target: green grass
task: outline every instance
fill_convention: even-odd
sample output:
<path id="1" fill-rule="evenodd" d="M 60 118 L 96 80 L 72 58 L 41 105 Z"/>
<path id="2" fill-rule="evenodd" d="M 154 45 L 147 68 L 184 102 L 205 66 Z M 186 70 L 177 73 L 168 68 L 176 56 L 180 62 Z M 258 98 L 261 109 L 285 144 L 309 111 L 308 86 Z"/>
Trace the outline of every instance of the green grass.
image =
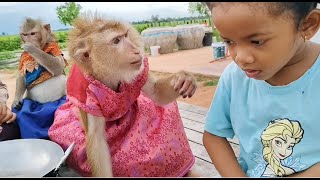
<path id="1" fill-rule="evenodd" d="M 63 50 L 67 48 L 67 42 L 62 42 L 64 43 L 58 43 L 60 47 L 61 50 Z"/>
<path id="2" fill-rule="evenodd" d="M 1 39 L 14 38 L 19 36 L 17 35 L 6 35 L 4 36 L 0 36 L 0 41 Z"/>
<path id="3" fill-rule="evenodd" d="M 0 70 L 6 70 L 10 72 L 11 73 L 16 72 L 17 73 L 18 72 L 17 67 L 17 65 L 1 65 L 0 68 Z"/>
<path id="4" fill-rule="evenodd" d="M 196 79 L 197 82 L 201 82 L 205 80 L 206 79 L 202 76 L 197 76 Z"/>
<path id="5" fill-rule="evenodd" d="M 218 79 L 213 79 L 215 80 L 212 80 L 204 82 L 204 86 L 216 86 L 218 83 Z"/>
<path id="6" fill-rule="evenodd" d="M 0 52 L 0 61 L 10 59 L 16 58 L 16 56 L 14 52 Z"/>

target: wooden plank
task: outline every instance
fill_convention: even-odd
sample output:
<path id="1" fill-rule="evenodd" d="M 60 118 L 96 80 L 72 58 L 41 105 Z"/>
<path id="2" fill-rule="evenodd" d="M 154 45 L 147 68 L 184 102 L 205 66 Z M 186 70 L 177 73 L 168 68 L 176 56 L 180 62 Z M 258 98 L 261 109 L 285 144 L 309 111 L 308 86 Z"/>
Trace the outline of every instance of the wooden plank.
<path id="1" fill-rule="evenodd" d="M 182 118 L 183 123 L 185 128 L 190 129 L 203 134 L 204 130 L 204 124 L 202 123 L 200 123 L 196 121 L 191 120 L 186 118 Z M 236 138 L 230 139 L 232 138 L 227 138 L 227 139 L 231 144 L 235 145 L 239 145 L 239 140 Z"/>
<path id="2" fill-rule="evenodd" d="M 203 107 L 198 106 L 186 103 L 179 101 L 177 101 L 179 109 L 190 111 L 200 114 L 204 115 L 204 117 L 207 113 L 208 109 Z"/>
<path id="3" fill-rule="evenodd" d="M 199 114 L 195 112 L 184 110 L 183 109 L 179 109 L 180 114 L 182 118 L 185 118 L 190 119 L 197 122 L 202 123 L 204 124 L 206 121 L 206 116 L 201 114 Z"/>
<path id="4" fill-rule="evenodd" d="M 195 163 L 191 169 L 195 171 L 196 173 L 200 175 L 200 177 L 221 177 L 217 170 L 215 168 L 213 164 L 211 163 L 209 163 L 198 158 L 195 158 Z"/>
<path id="5" fill-rule="evenodd" d="M 207 160 L 206 158 L 209 157 L 209 160 L 211 163 L 211 160 L 209 156 L 203 156 L 203 155 L 208 153 L 204 147 L 202 142 L 202 138 L 203 134 L 189 129 L 185 128 L 186 135 L 188 139 L 190 144 L 196 143 L 197 144 L 201 146 L 203 146 L 203 148 L 198 146 L 191 147 L 193 151 L 193 148 L 198 148 L 202 149 L 200 151 L 203 149 L 207 152 L 206 153 L 200 152 L 202 153 L 198 154 L 194 154 L 197 156 L 201 158 L 203 158 Z M 240 153 L 240 149 L 239 145 L 231 143 L 230 144 L 236 156 L 237 157 L 238 157 Z M 194 151 L 196 152 L 198 153 L 198 151 Z"/>
<path id="6" fill-rule="evenodd" d="M 195 157 L 203 160 L 209 163 L 213 163 L 212 162 L 206 150 L 203 145 L 197 143 L 189 140 L 189 144 L 193 153 Z"/>
<path id="7" fill-rule="evenodd" d="M 198 106 L 182 102 L 178 101 L 179 110 L 181 117 L 183 120 L 184 123 L 186 121 L 184 120 L 189 120 L 195 122 L 194 124 L 189 122 L 188 126 L 187 127 L 203 133 L 204 131 L 204 124 L 206 120 L 206 114 L 208 109 Z M 236 138 L 230 139 L 232 138 L 228 138 L 228 142 L 229 141 L 234 144 L 238 144 L 239 146 L 239 140 Z M 192 124 L 196 126 L 193 128 L 191 128 L 192 126 Z M 203 125 L 200 125 L 201 124 Z"/>

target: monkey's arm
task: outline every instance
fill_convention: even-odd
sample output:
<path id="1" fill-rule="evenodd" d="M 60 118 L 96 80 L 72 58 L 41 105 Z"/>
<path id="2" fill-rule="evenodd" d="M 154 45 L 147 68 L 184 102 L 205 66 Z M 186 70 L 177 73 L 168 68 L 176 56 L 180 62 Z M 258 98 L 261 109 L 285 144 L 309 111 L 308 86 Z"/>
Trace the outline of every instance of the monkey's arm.
<path id="1" fill-rule="evenodd" d="M 92 175 L 95 177 L 113 177 L 112 170 L 112 160 L 108 144 L 107 145 L 107 140 L 105 136 L 105 128 L 106 122 L 103 117 L 97 117 L 83 111 L 84 110 L 78 109 L 80 110 L 80 114 L 82 125 L 84 129 L 86 136 L 86 146 L 87 158 L 92 170 Z"/>
<path id="2" fill-rule="evenodd" d="M 34 46 L 33 44 L 29 43 L 25 43 L 24 48 L 24 50 L 30 54 L 36 61 L 50 72 L 53 76 L 60 75 L 62 74 L 65 66 L 65 63 L 63 58 L 60 54 L 60 56 L 53 56 L 49 54 Z"/>
<path id="3" fill-rule="evenodd" d="M 19 74 L 16 80 L 16 88 L 14 100 L 12 106 L 12 107 L 16 107 L 23 98 L 23 96 L 26 90 L 26 85 L 25 78 L 23 77 Z"/>
<path id="4" fill-rule="evenodd" d="M 180 71 L 180 72 L 165 77 L 159 78 L 154 77 L 153 75 L 149 73 L 148 79 L 144 86 L 142 87 L 142 91 L 150 98 L 157 103 L 162 105 L 167 104 L 173 101 L 178 97 L 181 95 L 185 98 L 186 97 L 192 97 L 192 96 L 195 92 L 197 85 L 196 87 L 196 82 L 194 76 L 190 73 L 184 71 Z"/>

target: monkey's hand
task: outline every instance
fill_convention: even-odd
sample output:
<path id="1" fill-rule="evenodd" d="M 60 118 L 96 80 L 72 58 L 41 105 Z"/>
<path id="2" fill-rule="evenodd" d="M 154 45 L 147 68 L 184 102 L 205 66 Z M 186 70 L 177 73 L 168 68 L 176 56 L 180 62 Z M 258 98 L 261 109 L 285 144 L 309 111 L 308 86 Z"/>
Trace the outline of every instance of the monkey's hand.
<path id="1" fill-rule="evenodd" d="M 17 108 L 19 111 L 22 107 L 22 101 L 23 103 L 22 99 L 14 99 L 13 103 L 12 104 L 11 108 Z"/>
<path id="2" fill-rule="evenodd" d="M 181 95 L 185 98 L 188 97 L 192 97 L 195 92 L 197 87 L 195 78 L 192 73 L 189 73 L 184 71 L 180 71 L 180 72 L 163 77 L 159 78 L 157 78 L 151 73 L 149 73 L 148 79 L 144 86 L 142 87 L 142 91 L 151 99 L 156 103 L 162 105 L 168 104 L 169 103 L 175 100 Z"/>
<path id="3" fill-rule="evenodd" d="M 29 54 L 33 54 L 38 48 L 36 46 L 29 42 L 25 42 L 27 43 L 24 43 L 23 47 L 24 51 L 28 52 Z"/>
<path id="4" fill-rule="evenodd" d="M 65 63 L 63 58 L 62 55 L 58 56 L 53 56 L 49 54 L 48 54 L 31 43 L 27 42 L 23 45 L 24 50 L 30 54 L 35 60 L 35 61 L 41 65 L 53 75 L 55 76 L 60 75 L 62 74 L 65 66 Z"/>
<path id="5" fill-rule="evenodd" d="M 184 97 L 183 98 L 189 97 L 189 98 L 193 96 L 197 88 L 196 82 L 195 78 L 193 74 L 185 71 L 181 71 L 177 73 L 176 73 L 174 77 L 171 82 L 171 83 L 173 86 L 175 91 L 179 92 L 180 95 Z"/>

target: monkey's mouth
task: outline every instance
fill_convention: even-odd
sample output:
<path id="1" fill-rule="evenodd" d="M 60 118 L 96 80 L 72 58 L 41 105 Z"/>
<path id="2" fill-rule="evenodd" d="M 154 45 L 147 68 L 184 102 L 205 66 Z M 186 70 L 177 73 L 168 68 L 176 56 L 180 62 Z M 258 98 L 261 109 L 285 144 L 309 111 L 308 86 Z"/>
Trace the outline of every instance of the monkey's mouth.
<path id="1" fill-rule="evenodd" d="M 139 65 L 143 62 L 140 60 L 135 60 L 137 61 L 133 61 L 129 64 L 135 65 Z"/>

